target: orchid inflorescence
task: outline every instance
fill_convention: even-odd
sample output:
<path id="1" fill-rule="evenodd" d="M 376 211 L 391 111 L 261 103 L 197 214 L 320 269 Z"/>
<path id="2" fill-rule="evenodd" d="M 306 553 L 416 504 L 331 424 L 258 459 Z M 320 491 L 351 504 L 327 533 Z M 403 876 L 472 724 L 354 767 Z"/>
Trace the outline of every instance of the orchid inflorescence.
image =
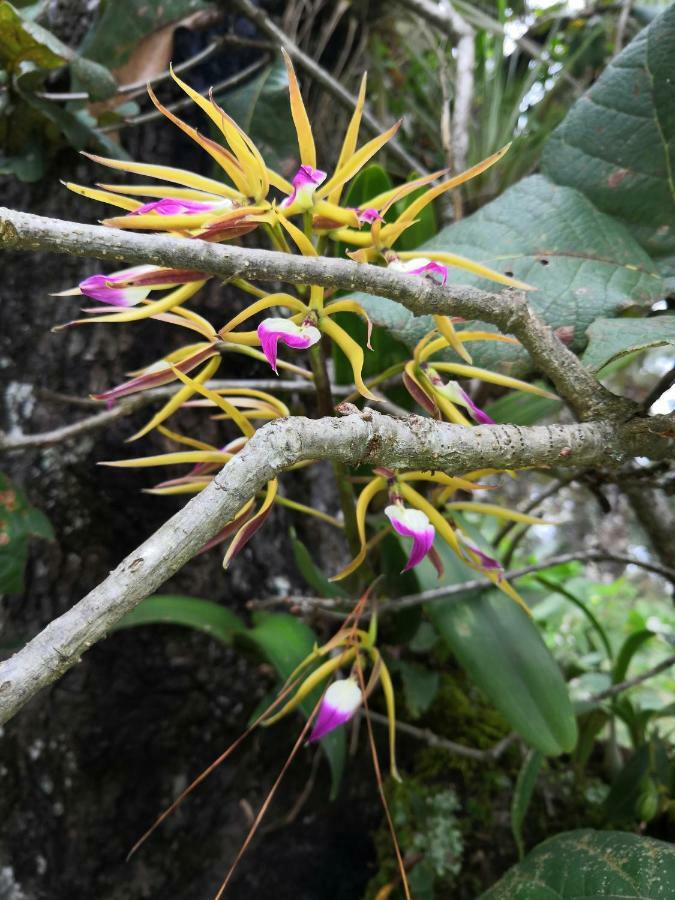
<path id="1" fill-rule="evenodd" d="M 278 355 L 281 346 L 295 352 L 309 350 L 313 369 L 327 343 L 337 346 L 349 360 L 357 394 L 376 403 L 375 387 L 383 380 L 399 376 L 415 402 L 430 415 L 466 427 L 495 424 L 455 379 L 474 379 L 549 397 L 544 389 L 473 365 L 469 345 L 480 340 L 518 343 L 514 338 L 489 331 L 455 328 L 458 320 L 442 315 L 434 316 L 434 328 L 419 341 L 409 360 L 365 381 L 363 375 L 364 349 L 334 317 L 346 313 L 360 317 L 368 325 L 367 351 L 372 327 L 364 308 L 352 297 L 336 297 L 317 285 L 296 285 L 294 292 L 268 292 L 239 276 L 229 282 L 252 299 L 246 308 L 216 326 L 187 305 L 210 277 L 197 271 L 141 265 L 106 274 L 94 274 L 60 295 L 83 295 L 100 305 L 83 311 L 88 315 L 59 328 L 95 323 L 122 324 L 151 318 L 190 331 L 190 341 L 96 397 L 111 404 L 123 397 L 176 382 L 177 391 L 130 440 L 155 430 L 179 448 L 171 452 L 109 463 L 122 468 L 188 464 L 185 475 L 162 481 L 149 492 L 156 494 L 190 494 L 202 490 L 229 459 L 242 450 L 261 422 L 291 415 L 287 405 L 267 391 L 219 387 L 210 385 L 225 356 L 234 352 L 312 381 L 313 372 Z M 396 243 L 432 201 L 496 164 L 508 146 L 461 174 L 448 177 L 445 169 L 419 177 L 369 198 L 356 209 L 340 203 L 345 186 L 397 132 L 400 122 L 358 147 L 358 139 L 366 92 L 365 76 L 332 174 L 318 168 L 314 138 L 291 60 L 286 56 L 292 117 L 297 134 L 300 166 L 291 181 L 269 168 L 255 144 L 213 98 L 200 95 L 172 71 L 174 81 L 202 111 L 220 136 L 219 140 L 203 135 L 161 104 L 149 86 L 150 97 L 157 109 L 210 155 L 221 171 L 222 181 L 173 167 L 89 155 L 96 163 L 156 182 L 86 186 L 67 184 L 68 189 L 121 210 L 102 223 L 115 228 L 166 233 L 183 238 L 225 243 L 258 229 L 276 250 L 316 257 L 345 244 L 353 261 L 381 264 L 397 272 L 446 284 L 450 266 L 525 291 L 529 286 L 474 261 L 446 252 L 396 251 Z M 488 503 L 454 499 L 457 494 L 491 489 L 479 481 L 492 470 L 452 476 L 439 472 L 375 470 L 359 495 L 355 511 L 359 548 L 355 557 L 333 580 L 353 576 L 382 535 L 392 531 L 412 544 L 404 572 L 428 559 L 442 572 L 438 541 L 518 603 L 525 604 L 504 576 L 500 563 L 468 536 L 456 514 L 469 512 L 530 523 L 540 520 Z M 268 723 L 296 707 L 311 690 L 348 666 L 352 671 L 327 687 L 310 740 L 315 740 L 348 720 L 378 682 L 383 688 L 390 718 L 393 773 L 393 695 L 390 676 L 375 645 L 375 630 L 366 631 L 342 628 L 334 638 L 309 656 L 300 669 L 310 671 L 292 698 Z M 226 565 L 263 524 L 274 502 L 342 527 L 342 521 L 283 496 L 277 479 L 272 479 L 259 497 L 249 500 L 208 546 L 233 537 L 225 558 Z M 213 418 L 227 423 L 228 434 L 217 446 L 168 428 L 166 420 L 185 407 L 205 408 Z M 374 536 L 368 540 L 369 510 L 377 495 L 384 495 Z M 395 206 L 422 188 L 427 189 L 395 215 Z M 370 681 L 362 683 L 365 667 L 371 666 Z M 431 493 L 423 493 L 419 483 L 431 485 Z M 448 348 L 460 361 L 447 361 Z"/>

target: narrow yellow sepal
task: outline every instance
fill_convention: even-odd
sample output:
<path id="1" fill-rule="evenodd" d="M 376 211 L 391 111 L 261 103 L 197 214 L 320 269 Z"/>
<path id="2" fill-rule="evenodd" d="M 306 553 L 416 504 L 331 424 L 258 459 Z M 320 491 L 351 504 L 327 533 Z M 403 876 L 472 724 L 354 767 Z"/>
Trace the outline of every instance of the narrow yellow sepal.
<path id="1" fill-rule="evenodd" d="M 367 81 L 367 73 L 364 72 L 362 77 L 355 107 L 346 132 L 336 166 L 336 171 L 340 169 L 349 158 L 354 154 L 357 142 L 365 100 Z M 338 186 L 330 192 L 329 199 L 332 203 L 339 203 L 341 192 L 341 186 Z"/>
<path id="2" fill-rule="evenodd" d="M 177 168 L 154 164 L 140 163 L 132 161 L 107 158 L 85 152 L 83 155 L 95 162 L 108 167 L 133 174 L 142 175 L 193 188 L 231 199 L 240 198 L 241 194 L 230 187 L 218 181 Z"/>
<path id="3" fill-rule="evenodd" d="M 316 249 L 309 238 L 283 214 L 283 211 L 277 208 L 277 217 L 279 222 L 290 236 L 302 254 L 306 256 L 318 256 Z"/>
<path id="4" fill-rule="evenodd" d="M 217 370 L 221 361 L 220 356 L 216 356 L 209 360 L 199 374 L 176 393 L 152 418 L 147 424 L 126 441 L 130 442 L 139 439 L 161 423 L 181 407 L 184 402 L 196 391 L 196 385 L 208 380 Z"/>
<path id="5" fill-rule="evenodd" d="M 174 374 L 182 381 L 184 385 L 193 387 L 199 393 L 218 407 L 237 425 L 244 436 L 250 437 L 255 433 L 255 429 L 245 416 L 232 404 L 219 394 L 212 390 L 206 387 L 200 382 L 181 372 L 177 368 L 173 367 Z"/>
<path id="6" fill-rule="evenodd" d="M 460 268 L 478 276 L 510 287 L 525 291 L 537 290 L 533 286 L 505 275 L 479 263 L 465 257 L 445 252 L 424 250 L 425 258 L 443 263 L 453 267 Z M 418 257 L 420 252 L 410 252 L 406 251 L 398 254 L 401 259 L 410 259 Z"/>
<path id="7" fill-rule="evenodd" d="M 361 395 L 370 400 L 377 401 L 377 397 L 370 391 L 363 381 L 362 376 L 362 371 L 364 363 L 364 356 L 362 348 L 339 326 L 329 316 L 324 316 L 319 321 L 318 325 L 319 329 L 333 340 L 347 357 L 352 367 L 355 386 Z"/>
<path id="8" fill-rule="evenodd" d="M 268 511 L 275 499 L 278 491 L 278 481 L 275 477 L 267 483 L 265 499 L 257 513 L 245 522 L 237 532 L 230 544 L 223 559 L 223 568 L 227 569 L 233 556 L 240 548 L 240 540 L 242 535 L 250 531 L 254 527 L 256 522 L 262 522 L 267 517 Z M 241 510 L 237 515 L 241 515 Z"/>
<path id="9" fill-rule="evenodd" d="M 322 511 L 315 508 L 281 496 L 277 496 L 276 499 L 277 504 L 286 507 L 304 515 L 307 515 L 318 519 L 340 529 L 344 529 L 344 524 L 332 516 Z"/>
<path id="10" fill-rule="evenodd" d="M 394 691 L 392 681 L 388 670 L 377 651 L 373 649 L 371 652 L 375 652 L 379 658 L 380 666 L 379 677 L 385 699 L 386 710 L 388 722 L 389 749 L 390 757 L 390 772 L 393 779 L 399 782 L 402 781 L 396 765 L 396 754 L 395 750 L 396 740 L 396 722 L 395 699 Z"/>
<path id="11" fill-rule="evenodd" d="M 125 309 L 120 312 L 83 319 L 54 328 L 54 331 L 60 330 L 72 324 L 115 323 L 125 323 L 142 320 L 167 311 L 177 306 L 194 295 L 207 282 L 204 280 L 185 284 L 166 295 L 162 299 L 144 304 L 138 307 Z"/>
<path id="12" fill-rule="evenodd" d="M 357 501 L 355 514 L 359 539 L 361 547 L 356 557 L 344 568 L 329 580 L 338 581 L 343 579 L 355 571 L 364 561 L 366 554 L 366 514 L 371 501 L 377 493 L 386 488 L 387 482 L 385 478 L 377 476 L 368 483 L 361 492 Z"/>
<path id="13" fill-rule="evenodd" d="M 555 400 L 559 399 L 556 395 L 544 389 L 512 377 L 481 368 L 455 363 L 438 362 L 434 364 L 434 368 L 439 371 L 447 372 L 467 378 L 475 378 L 492 383 Z"/>
<path id="14" fill-rule="evenodd" d="M 316 194 L 317 198 L 323 198 L 352 178 L 399 130 L 401 124 L 400 120 L 378 136 L 372 139 L 357 151 L 349 158 L 343 164 L 326 183 L 318 188 Z"/>
<path id="15" fill-rule="evenodd" d="M 117 185 L 98 182 L 97 187 L 109 192 L 126 195 L 130 197 L 167 198 L 189 200 L 195 200 L 203 202 L 223 202 L 223 196 L 191 188 L 176 188 L 163 185 Z M 230 188 L 226 188 L 233 197 L 239 197 L 238 193 Z"/>
<path id="16" fill-rule="evenodd" d="M 460 340 L 449 317 L 444 315 L 436 315 L 433 317 L 438 330 L 449 345 L 460 357 L 470 364 L 472 363 L 472 358 Z"/>
<path id="17" fill-rule="evenodd" d="M 159 425 L 156 430 L 164 436 L 177 443 L 192 447 L 198 450 L 202 450 L 208 452 L 217 450 L 217 448 L 205 442 L 178 433 L 163 425 Z"/>
<path id="18" fill-rule="evenodd" d="M 167 495 L 172 495 L 195 494 L 200 492 L 210 484 L 210 480 L 203 480 L 164 487 L 148 488 L 142 490 L 143 493 L 160 496 Z"/>
<path id="19" fill-rule="evenodd" d="M 118 461 L 102 461 L 97 464 L 111 467 L 128 468 L 140 468 L 189 463 L 225 463 L 231 458 L 231 454 L 223 453 L 212 449 L 212 451 L 183 451 Z"/>
<path id="20" fill-rule="evenodd" d="M 106 203 L 128 211 L 133 211 L 142 205 L 140 202 L 110 191 L 84 186 L 69 182 L 61 182 L 65 187 L 74 193 L 84 197 Z"/>
<path id="21" fill-rule="evenodd" d="M 288 75 L 291 113 L 297 135 L 301 164 L 316 168 L 316 151 L 311 127 L 291 58 L 284 48 L 280 48 L 285 63 Z"/>
<path id="22" fill-rule="evenodd" d="M 553 525 L 557 523 L 496 505 L 479 502 L 463 501 L 452 502 L 447 504 L 445 508 L 463 511 L 475 512 L 526 524 L 535 525 Z"/>

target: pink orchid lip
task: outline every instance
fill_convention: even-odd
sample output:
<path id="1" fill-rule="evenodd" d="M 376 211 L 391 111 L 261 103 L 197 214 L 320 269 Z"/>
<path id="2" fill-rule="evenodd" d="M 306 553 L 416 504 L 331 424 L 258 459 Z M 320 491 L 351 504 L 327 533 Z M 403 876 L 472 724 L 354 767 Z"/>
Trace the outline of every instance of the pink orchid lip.
<path id="1" fill-rule="evenodd" d="M 287 319 L 275 318 L 267 318 L 256 328 L 263 352 L 273 370 L 277 375 L 277 346 L 279 341 L 293 349 L 307 349 L 317 343 L 321 338 L 321 334 L 317 328 L 311 325 L 305 325 L 299 326 Z"/>
<path id="2" fill-rule="evenodd" d="M 367 207 L 365 208 L 356 208 L 355 210 L 360 224 L 366 223 L 371 224 L 376 221 L 384 221 L 383 217 L 375 207 Z"/>
<path id="3" fill-rule="evenodd" d="M 462 389 L 458 383 L 451 380 L 444 384 L 438 373 L 430 366 L 427 370 L 427 374 L 430 380 L 438 392 L 444 395 L 453 402 L 464 406 L 469 412 L 471 416 L 478 424 L 485 425 L 496 425 L 497 423 L 475 403 L 467 392 Z"/>
<path id="4" fill-rule="evenodd" d="M 483 551 L 457 529 L 456 533 L 461 542 L 473 556 L 477 557 L 480 567 L 485 570 L 497 572 L 500 578 L 503 576 L 503 568 L 500 562 L 496 559 Z"/>
<path id="5" fill-rule="evenodd" d="M 446 285 L 448 277 L 448 267 L 442 264 L 424 257 L 402 261 L 397 259 L 393 259 L 388 263 L 390 268 L 407 273 L 408 274 L 429 277 L 436 281 L 435 275 L 442 277 L 440 282 L 442 286 Z"/>
<path id="6" fill-rule="evenodd" d="M 309 743 L 316 742 L 333 730 L 343 725 L 351 719 L 362 702 L 362 693 L 353 678 L 334 681 L 326 691 L 322 700 L 312 731 L 308 740 Z"/>
<path id="7" fill-rule="evenodd" d="M 422 561 L 432 547 L 435 535 L 435 529 L 426 515 L 421 510 L 406 508 L 397 503 L 388 505 L 384 510 L 385 514 L 390 521 L 394 529 L 399 535 L 412 538 L 413 542 L 410 553 L 403 572 L 407 572 Z"/>
<path id="8" fill-rule="evenodd" d="M 289 207 L 298 200 L 301 200 L 311 207 L 312 196 L 316 188 L 324 181 L 327 176 L 326 172 L 312 167 L 308 165 L 301 165 L 292 180 L 293 192 L 280 203 L 280 207 L 285 208 Z"/>
<path id="9" fill-rule="evenodd" d="M 169 215 L 194 214 L 206 212 L 224 206 L 231 206 L 231 202 L 226 200 L 212 202 L 185 200 L 168 197 L 159 200 L 147 203 L 128 213 L 129 217 L 153 212 L 163 215 Z"/>
<path id="10" fill-rule="evenodd" d="M 150 286 L 138 286 L 116 287 L 116 282 L 124 282 L 129 278 L 146 273 L 155 269 L 155 266 L 139 266 L 106 275 L 96 274 L 83 280 L 79 285 L 79 291 L 84 295 L 103 303 L 115 306 L 127 307 L 136 305 L 147 297 L 150 290 Z"/>
<path id="11" fill-rule="evenodd" d="M 471 415 L 478 424 L 487 425 L 495 425 L 497 424 L 491 417 L 475 404 L 470 395 L 460 388 L 460 391 L 466 403 Z"/>

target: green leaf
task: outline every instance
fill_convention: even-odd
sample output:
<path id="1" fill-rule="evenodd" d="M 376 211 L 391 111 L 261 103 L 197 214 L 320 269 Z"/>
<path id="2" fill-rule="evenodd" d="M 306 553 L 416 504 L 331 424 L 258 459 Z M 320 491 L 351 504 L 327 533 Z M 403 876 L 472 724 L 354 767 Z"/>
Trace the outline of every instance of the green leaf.
<path id="1" fill-rule="evenodd" d="M 655 633 L 648 629 L 643 629 L 629 635 L 624 642 L 617 656 L 612 673 L 612 682 L 615 684 L 619 683 L 625 679 L 630 663 L 634 655 L 640 650 L 644 643 L 654 637 Z"/>
<path id="2" fill-rule="evenodd" d="M 542 163 L 544 173 L 558 183 L 579 189 L 602 211 L 624 223 L 652 257 L 672 257 L 675 252 L 675 111 L 672 74 L 675 55 L 675 6 L 671 4 L 610 63 L 600 77 L 576 103 L 548 141 Z M 669 268 L 675 271 L 672 258 Z"/>
<path id="3" fill-rule="evenodd" d="M 124 65 L 132 56 L 141 40 L 164 26 L 177 22 L 194 13 L 211 8 L 213 6 L 204 0 L 164 0 L 160 3 L 139 3 L 133 0 L 108 0 L 101 4 L 101 12 L 80 46 L 80 53 L 90 59 L 101 63 L 110 69 L 114 70 Z"/>
<path id="4" fill-rule="evenodd" d="M 10 72 L 14 72 L 22 62 L 29 62 L 41 69 L 54 69 L 62 65 L 73 56 L 72 51 L 52 34 L 40 26 L 22 17 L 21 13 L 8 2 L 0 0 L 0 64 Z"/>
<path id="5" fill-rule="evenodd" d="M 522 860 L 524 854 L 523 825 L 532 797 L 538 776 L 545 758 L 539 751 L 530 750 L 526 756 L 517 778 L 511 806 L 511 825 L 519 856 Z"/>
<path id="6" fill-rule="evenodd" d="M 339 597 L 348 598 L 348 593 L 339 585 L 330 581 L 324 573 L 318 568 L 305 544 L 297 538 L 295 529 L 291 528 L 291 538 L 294 560 L 298 569 L 309 586 L 321 597 L 335 598 Z"/>
<path id="7" fill-rule="evenodd" d="M 565 682 L 537 627 L 516 603 L 498 590 L 465 593 L 447 600 L 435 600 L 426 605 L 427 614 L 437 631 L 475 683 L 529 745 L 547 755 L 556 755 L 573 750 L 577 737 L 576 722 Z M 461 562 L 443 542 L 437 540 L 436 547 L 446 568 L 441 584 L 455 585 L 475 577 L 475 573 Z M 416 569 L 421 590 L 440 586 L 431 562 L 425 559 Z M 480 534 L 462 522 L 462 528 L 480 545 Z"/>
<path id="8" fill-rule="evenodd" d="M 30 505 L 24 493 L 20 490 L 4 475 L 0 472 L 0 595 L 6 594 L 21 593 L 24 587 L 24 572 L 28 557 L 29 541 L 31 537 L 37 537 L 51 541 L 55 536 L 52 527 L 44 514 Z"/>
<path id="9" fill-rule="evenodd" d="M 573 327 L 571 347 L 578 350 L 585 346 L 585 331 L 596 318 L 615 315 L 632 306 L 649 306 L 663 295 L 663 283 L 655 265 L 623 225 L 595 209 L 588 199 L 576 190 L 557 186 L 542 176 L 531 176 L 518 183 L 474 214 L 441 230 L 436 237 L 419 248 L 422 255 L 425 249 L 452 252 L 482 263 L 504 274 L 509 273 L 537 288 L 528 297 L 534 310 L 553 328 Z M 430 316 L 415 317 L 401 305 L 387 299 L 357 295 L 375 325 L 386 329 L 410 348 L 433 326 Z M 530 366 L 527 354 L 520 348 L 496 342 L 470 344 L 470 349 L 477 365 L 512 372 L 526 372 Z M 504 290 L 500 286 L 454 267 L 450 273 L 450 282 L 475 285 L 490 291 Z"/>
<path id="10" fill-rule="evenodd" d="M 611 362 L 636 352 L 662 346 L 675 346 L 675 315 L 666 314 L 643 319 L 629 318 L 607 319 L 602 318 L 595 321 L 587 330 L 589 344 L 582 358 L 583 363 L 594 372 L 598 372 Z"/>
<path id="11" fill-rule="evenodd" d="M 316 635 L 305 623 L 291 615 L 283 613 L 273 614 L 260 613 L 253 618 L 257 624 L 243 635 L 244 640 L 253 644 L 257 649 L 275 668 L 284 682 L 293 671 L 311 652 L 316 643 Z M 331 732 L 321 739 L 320 744 L 329 762 L 332 778 L 331 799 L 337 795 L 344 768 L 346 757 L 346 736 L 343 727 Z M 300 707 L 305 716 L 309 716 L 314 708 L 324 688 L 320 685 L 301 702 Z"/>
<path id="12" fill-rule="evenodd" d="M 91 100 L 98 101 L 106 100 L 115 95 L 117 88 L 117 83 L 111 72 L 105 66 L 79 55 L 72 62 L 70 67 L 72 75 L 78 86 L 87 92 Z"/>
<path id="13" fill-rule="evenodd" d="M 287 75 L 284 63 L 279 59 L 250 81 L 237 89 L 215 96 L 218 102 L 254 142 L 262 154 L 268 166 L 287 176 L 296 170 L 298 153 L 297 138 L 290 112 Z"/>
<path id="14" fill-rule="evenodd" d="M 176 595 L 153 595 L 142 601 L 138 606 L 119 621 L 113 630 L 117 630 L 146 625 L 169 624 L 189 627 L 206 633 L 228 646 L 232 644 L 234 635 L 246 631 L 245 626 L 241 620 L 227 608 L 214 602 L 190 596 Z"/>
<path id="15" fill-rule="evenodd" d="M 388 660 L 388 665 L 391 670 L 399 673 L 403 686 L 403 692 L 407 708 L 412 718 L 418 718 L 426 712 L 432 704 L 438 692 L 440 677 L 438 672 L 432 671 L 418 664 L 399 660 Z"/>
<path id="16" fill-rule="evenodd" d="M 481 896 L 478 900 L 594 900 L 599 897 L 613 900 L 670 900 L 675 882 L 675 848 L 670 844 L 650 838 L 619 832 L 602 832 L 584 829 L 560 834 L 544 842 L 528 855 L 525 860 L 513 868 L 494 886 Z"/>
<path id="17" fill-rule="evenodd" d="M 498 423 L 509 423 L 519 425 L 534 425 L 542 419 L 556 415 L 562 409 L 562 402 L 516 391 L 512 391 L 485 407 L 486 413 Z"/>

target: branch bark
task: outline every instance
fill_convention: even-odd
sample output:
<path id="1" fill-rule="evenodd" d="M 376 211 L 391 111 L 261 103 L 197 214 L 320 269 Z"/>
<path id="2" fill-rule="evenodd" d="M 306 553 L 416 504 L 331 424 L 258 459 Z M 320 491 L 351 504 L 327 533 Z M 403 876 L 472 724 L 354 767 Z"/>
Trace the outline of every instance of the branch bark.
<path id="1" fill-rule="evenodd" d="M 265 281 L 277 281 L 362 291 L 395 300 L 405 306 L 415 315 L 444 314 L 493 323 L 504 333 L 515 335 L 531 356 L 535 368 L 548 376 L 559 392 L 581 419 L 603 418 L 627 419 L 638 411 L 637 404 L 616 396 L 603 387 L 544 322 L 532 312 L 523 294 L 508 291 L 493 293 L 462 285 L 439 286 L 428 280 L 392 272 L 386 268 L 356 263 L 349 260 L 297 256 L 273 251 L 244 248 L 160 235 L 136 234 L 101 226 L 83 225 L 0 208 L 0 249 L 37 251 L 44 250 L 122 263 L 150 263 L 167 267 L 192 269 L 225 279 L 240 277 Z"/>
<path id="2" fill-rule="evenodd" d="M 505 425 L 466 428 L 416 416 L 404 420 L 387 417 L 369 409 L 339 418 L 312 420 L 302 417 L 275 420 L 260 428 L 241 451 L 220 471 L 215 480 L 123 561 L 110 576 L 70 610 L 50 624 L 14 656 L 0 664 L 0 724 L 16 713 L 28 700 L 78 662 L 82 654 L 105 635 L 118 620 L 183 566 L 266 482 L 297 462 L 320 458 L 352 465 L 382 465 L 396 469 L 435 469 L 457 474 L 480 467 L 516 468 L 547 465 L 568 466 L 607 465 L 607 447 L 611 446 L 616 457 L 641 455 L 658 458 L 675 450 L 674 417 L 653 417 L 647 430 L 641 420 L 617 425 L 600 422 L 573 425 L 524 427 Z"/>

